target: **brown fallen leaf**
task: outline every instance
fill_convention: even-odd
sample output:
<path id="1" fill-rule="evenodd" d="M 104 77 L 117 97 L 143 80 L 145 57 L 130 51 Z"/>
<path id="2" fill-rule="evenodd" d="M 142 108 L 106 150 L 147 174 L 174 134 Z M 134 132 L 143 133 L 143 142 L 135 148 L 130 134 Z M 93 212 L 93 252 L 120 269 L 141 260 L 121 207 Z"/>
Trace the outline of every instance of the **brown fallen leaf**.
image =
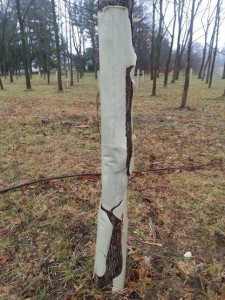
<path id="1" fill-rule="evenodd" d="M 136 251 L 132 253 L 131 252 L 130 257 L 135 261 L 136 261 L 140 259 L 141 258 L 141 254 L 137 251 Z"/>
<path id="2" fill-rule="evenodd" d="M 2 266 L 8 261 L 10 257 L 7 255 L 3 255 L 5 256 L 0 257 L 0 266 Z"/>

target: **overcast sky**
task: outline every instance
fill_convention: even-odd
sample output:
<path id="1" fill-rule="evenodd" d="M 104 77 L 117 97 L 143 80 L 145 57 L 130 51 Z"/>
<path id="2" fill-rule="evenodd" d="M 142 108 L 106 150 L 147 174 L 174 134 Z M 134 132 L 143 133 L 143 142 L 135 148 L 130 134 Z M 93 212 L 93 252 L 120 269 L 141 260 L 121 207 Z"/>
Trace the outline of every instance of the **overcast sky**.
<path id="1" fill-rule="evenodd" d="M 197 42 L 204 44 L 204 31 L 202 28 L 202 24 L 201 20 L 206 24 L 207 17 L 208 13 L 206 12 L 205 14 L 205 11 L 208 7 L 212 12 L 216 6 L 217 0 L 202 0 L 201 6 L 199 8 L 198 13 L 194 22 L 194 41 Z M 225 15 L 225 3 L 224 5 L 225 0 L 223 0 L 222 10 L 221 15 L 221 24 L 219 34 L 219 47 L 221 51 L 225 46 L 225 23 L 224 19 Z M 168 9 L 166 17 L 166 22 L 170 22 L 171 19 L 173 15 L 173 1 L 171 1 L 171 3 Z M 212 23 L 211 29 L 212 31 L 214 21 Z M 210 40 L 210 36 L 209 34 L 209 38 Z M 200 0 L 195 0 L 198 1 Z"/>

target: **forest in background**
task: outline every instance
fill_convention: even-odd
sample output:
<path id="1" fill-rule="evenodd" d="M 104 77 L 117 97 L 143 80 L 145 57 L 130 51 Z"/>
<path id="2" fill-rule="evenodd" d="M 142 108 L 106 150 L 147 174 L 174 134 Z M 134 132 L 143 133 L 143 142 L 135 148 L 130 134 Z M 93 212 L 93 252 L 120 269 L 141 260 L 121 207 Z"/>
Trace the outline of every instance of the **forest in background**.
<path id="1" fill-rule="evenodd" d="M 32 72 L 40 72 L 50 85 L 50 72 L 58 70 L 58 81 L 61 77 L 61 70 L 69 76 L 68 85 L 72 85 L 82 77 L 85 70 L 94 71 L 96 78 L 99 67 L 97 15 L 98 11 L 98 1 L 82 0 L 77 1 L 69 0 L 58 1 L 52 0 L 0 0 L 0 76 L 9 76 L 10 83 L 14 81 L 14 76 L 26 75 L 26 87 L 31 89 Z M 165 74 L 164 87 L 170 82 L 169 73 L 173 71 L 172 83 L 179 79 L 180 71 L 186 69 L 188 57 L 188 46 L 190 39 L 191 5 L 192 1 L 188 0 L 173 1 L 157 0 L 133 2 L 133 38 L 134 48 L 137 55 L 136 71 L 140 69 L 150 73 L 153 81 L 153 91 L 159 73 Z M 195 5 L 193 17 L 193 38 L 191 43 L 190 60 L 190 68 L 211 87 L 213 74 L 219 75 L 225 78 L 225 50 L 218 47 L 218 40 L 221 44 L 224 16 L 224 4 L 222 0 L 204 2 L 206 1 L 194 1 Z M 76 76 L 69 70 L 76 70 Z M 156 94 L 156 87 L 152 94 Z M 201 27 L 199 36 L 199 23 Z M 138 18 L 138 22 L 134 21 Z"/>

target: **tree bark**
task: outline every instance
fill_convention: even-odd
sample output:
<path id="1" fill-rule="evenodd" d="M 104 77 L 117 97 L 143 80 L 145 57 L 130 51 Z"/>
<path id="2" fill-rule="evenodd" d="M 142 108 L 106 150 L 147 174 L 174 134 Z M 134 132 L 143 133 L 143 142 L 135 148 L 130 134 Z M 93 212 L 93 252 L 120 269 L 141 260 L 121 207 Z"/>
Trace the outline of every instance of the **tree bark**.
<path id="1" fill-rule="evenodd" d="M 212 59 L 212 53 L 213 49 L 212 46 L 210 46 L 209 51 L 208 58 L 208 62 L 206 75 L 206 79 L 205 83 L 207 84 L 209 83 L 209 79 L 211 67 Z"/>
<path id="2" fill-rule="evenodd" d="M 206 52 L 207 46 L 207 35 L 205 32 L 205 41 L 203 51 L 203 55 L 201 64 L 198 76 L 198 79 L 201 79 L 202 77 L 202 75 L 205 63 Z"/>
<path id="3" fill-rule="evenodd" d="M 3 90 L 4 89 L 1 77 L 0 75 L 0 89 Z"/>
<path id="4" fill-rule="evenodd" d="M 209 63 L 209 54 L 208 56 L 203 70 L 202 79 L 203 82 L 205 78 L 205 76 L 206 70 Z"/>
<path id="5" fill-rule="evenodd" d="M 98 224 L 94 273 L 97 285 L 103 289 L 108 287 L 115 291 L 123 289 L 125 280 L 127 237 L 127 228 L 128 224 L 127 215 L 127 191 L 128 177 L 131 173 L 132 161 L 133 161 L 132 128 L 131 112 L 133 89 L 130 73 L 136 61 L 136 56 L 133 49 L 131 27 L 129 16 L 131 1 L 117 0 L 100 1 L 100 13 L 98 14 L 99 32 L 100 68 L 101 120 L 102 162 L 102 197 L 98 217 Z"/>
<path id="6" fill-rule="evenodd" d="M 225 79 L 225 61 L 224 63 L 223 72 L 222 79 Z"/>
<path id="7" fill-rule="evenodd" d="M 6 45 L 5 50 L 6 48 L 7 67 L 8 66 L 9 77 L 10 83 L 13 83 L 14 82 L 13 77 L 12 61 L 11 52 L 10 45 Z"/>
<path id="8" fill-rule="evenodd" d="M 24 19 L 21 14 L 20 0 L 16 0 L 16 5 L 18 21 L 19 21 L 20 33 L 22 43 L 23 55 L 23 59 L 26 82 L 26 87 L 28 90 L 31 89 L 31 84 L 28 67 L 27 49 L 26 42 L 24 24 Z"/>
<path id="9" fill-rule="evenodd" d="M 55 38 L 56 48 L 57 66 L 57 77 L 58 91 L 63 91 L 62 83 L 61 72 L 61 53 L 59 41 L 59 32 L 56 15 L 55 4 L 55 0 L 51 0 L 52 8 L 53 19 L 53 23 Z"/>

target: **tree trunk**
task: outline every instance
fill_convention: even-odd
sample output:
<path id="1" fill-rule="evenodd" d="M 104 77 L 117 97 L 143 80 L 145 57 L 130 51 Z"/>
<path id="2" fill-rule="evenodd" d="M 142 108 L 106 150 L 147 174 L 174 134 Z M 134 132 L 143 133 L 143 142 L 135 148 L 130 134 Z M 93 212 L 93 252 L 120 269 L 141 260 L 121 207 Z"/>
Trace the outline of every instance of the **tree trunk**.
<path id="1" fill-rule="evenodd" d="M 217 22 L 217 15 L 215 18 L 215 22 L 213 30 L 211 37 L 211 39 L 209 47 L 208 64 L 206 79 L 206 84 L 209 84 L 210 75 L 211 71 L 212 64 L 213 48 L 216 32 Z M 220 0 L 218 0 L 217 5 L 219 1 Z"/>
<path id="2" fill-rule="evenodd" d="M 220 22 L 220 8 L 221 0 L 218 0 L 217 3 L 216 20 L 215 19 L 216 36 L 216 40 L 214 49 L 212 59 L 212 63 L 209 77 L 208 88 L 211 88 L 213 75 L 215 63 L 217 53 L 218 45 L 219 30 Z"/>
<path id="3" fill-rule="evenodd" d="M 102 162 L 102 197 L 98 217 L 98 225 L 94 273 L 97 285 L 101 288 L 112 288 L 112 291 L 117 291 L 123 289 L 125 279 L 127 240 L 127 228 L 128 224 L 127 215 L 127 189 L 128 177 L 131 172 L 131 160 L 133 160 L 132 131 L 131 109 L 133 90 L 132 82 L 130 76 L 130 72 L 135 64 L 136 56 L 133 49 L 132 42 L 131 24 L 128 11 L 131 1 L 115 0 L 109 0 L 107 1 L 100 1 L 100 10 L 102 12 L 98 15 L 99 31 L 100 68 L 101 120 Z M 109 74 L 114 74 L 114 76 L 109 76 Z"/>
<path id="4" fill-rule="evenodd" d="M 216 43 L 213 53 L 211 68 L 209 77 L 208 88 L 211 88 L 212 84 L 212 80 L 213 76 L 215 63 L 217 52 L 218 47 L 218 43 L 219 27 L 219 23 L 218 24 L 217 30 Z M 219 19 L 218 21 L 219 22 Z"/>
<path id="5" fill-rule="evenodd" d="M 172 79 L 171 83 L 175 83 L 176 79 L 178 76 L 179 60 L 181 44 L 180 45 L 181 41 L 182 23 L 183 21 L 184 5 L 185 0 L 181 0 L 179 1 L 178 2 L 178 29 L 177 46 L 175 60 L 174 66 Z"/>
<path id="6" fill-rule="evenodd" d="M 156 4 L 155 0 L 153 2 L 152 8 L 153 6 L 152 17 L 153 15 L 152 24 L 152 28 L 151 45 L 150 62 L 150 79 L 153 80 L 154 74 L 154 57 L 155 41 L 155 20 L 156 8 Z"/>
<path id="7" fill-rule="evenodd" d="M 185 75 L 185 79 L 183 92 L 181 104 L 180 108 L 182 109 L 185 108 L 186 105 L 188 92 L 189 88 L 190 78 L 191 60 L 192 43 L 193 39 L 193 30 L 195 11 L 195 1 L 197 0 L 192 0 L 192 4 L 191 17 L 189 31 L 189 40 L 187 54 L 187 65 Z"/>
<path id="8" fill-rule="evenodd" d="M 71 76 L 70 81 L 70 85 L 73 86 L 74 86 L 73 67 L 73 63 L 72 48 L 72 35 L 71 26 L 73 26 L 69 24 L 69 32 L 70 48 L 70 71 L 71 69 L 70 76 Z M 69 11 L 70 9 L 70 1 L 69 3 Z"/>
<path id="9" fill-rule="evenodd" d="M 29 73 L 28 67 L 27 52 L 26 41 L 25 34 L 24 23 L 24 19 L 22 18 L 20 6 L 20 0 L 16 0 L 16 5 L 18 21 L 19 21 L 20 33 L 22 43 L 23 55 L 23 59 L 24 67 L 26 82 L 26 87 L 28 90 L 31 89 L 31 85 Z"/>
<path id="10" fill-rule="evenodd" d="M 222 79 L 225 79 L 225 61 L 224 63 L 223 72 Z"/>
<path id="11" fill-rule="evenodd" d="M 198 79 L 201 79 L 202 77 L 203 70 L 204 68 L 206 55 L 207 43 L 207 33 L 206 35 L 207 31 L 205 34 L 205 42 L 204 44 L 203 55 L 201 64 L 198 76 Z"/>
<path id="12" fill-rule="evenodd" d="M 48 68 L 47 73 L 47 84 L 50 85 L 50 72 Z"/>
<path id="13" fill-rule="evenodd" d="M 160 0 L 160 10 L 159 27 L 157 36 L 154 42 L 153 55 L 153 83 L 152 92 L 152 96 L 155 96 L 156 94 L 157 81 L 157 77 L 159 73 L 159 63 L 161 47 L 162 35 L 162 29 L 163 15 L 162 8 L 163 10 L 162 3 L 163 5 L 163 0 Z"/>
<path id="14" fill-rule="evenodd" d="M 57 21 L 56 15 L 55 4 L 55 0 L 51 0 L 52 8 L 53 20 L 53 24 L 55 36 L 56 49 L 57 65 L 57 69 L 58 73 L 57 77 L 58 91 L 63 91 L 62 83 L 61 72 L 61 53 L 59 41 L 59 33 Z"/>
<path id="15" fill-rule="evenodd" d="M 9 76 L 10 83 L 13 83 L 14 82 L 13 77 L 12 62 L 11 52 L 10 45 L 7 45 L 6 48 L 6 52 L 7 64 Z"/>
<path id="16" fill-rule="evenodd" d="M 204 81 L 205 77 L 206 70 L 209 62 L 209 54 L 208 57 L 204 67 L 202 77 L 202 81 Z"/>
<path id="17" fill-rule="evenodd" d="M 176 1 L 174 1 L 174 19 L 172 33 L 171 38 L 171 42 L 170 47 L 169 54 L 166 66 L 164 80 L 164 87 L 167 87 L 168 81 L 169 71 L 172 54 L 174 41 L 175 32 L 176 22 Z"/>
<path id="18" fill-rule="evenodd" d="M 2 80 L 0 75 L 0 89 L 3 90 L 4 89 L 3 86 Z"/>
<path id="19" fill-rule="evenodd" d="M 29 63 L 29 76 L 31 80 L 32 78 L 32 63 Z"/>
<path id="20" fill-rule="evenodd" d="M 14 82 L 13 77 L 13 72 L 11 64 L 9 66 L 9 73 L 10 77 L 9 75 L 10 79 L 10 83 L 13 83 Z"/>
<path id="21" fill-rule="evenodd" d="M 211 69 L 212 59 L 212 51 L 214 50 L 210 49 L 209 52 L 210 50 L 208 60 L 208 64 L 206 76 L 206 80 L 205 83 L 208 84 L 209 82 L 210 73 Z"/>
<path id="22" fill-rule="evenodd" d="M 6 80 L 7 78 L 7 74 L 6 61 L 4 59 L 4 76 Z"/>

